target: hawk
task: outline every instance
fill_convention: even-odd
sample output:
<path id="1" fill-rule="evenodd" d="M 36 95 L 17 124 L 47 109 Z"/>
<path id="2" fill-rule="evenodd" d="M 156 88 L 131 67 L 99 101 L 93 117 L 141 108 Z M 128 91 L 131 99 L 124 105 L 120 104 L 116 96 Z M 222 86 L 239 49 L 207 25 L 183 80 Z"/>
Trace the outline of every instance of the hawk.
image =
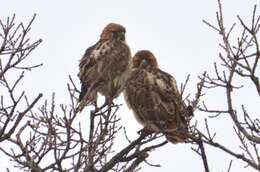
<path id="1" fill-rule="evenodd" d="M 124 92 L 125 99 L 130 109 L 132 109 L 135 116 L 138 122 L 144 126 L 144 130 L 159 133 L 163 133 L 166 137 L 169 142 L 176 143 L 183 142 L 187 139 L 188 135 L 188 124 L 190 119 L 192 115 L 192 111 L 189 110 L 184 103 L 180 94 L 177 87 L 176 80 L 169 74 L 159 69 L 158 64 L 154 55 L 150 51 L 146 50 L 143 50 L 136 53 L 132 60 L 132 67 L 129 78 L 126 85 Z"/>
<path id="2" fill-rule="evenodd" d="M 97 92 L 101 93 L 104 96 L 111 101 L 119 95 L 123 88 L 126 80 L 128 68 L 131 61 L 131 55 L 130 50 L 125 40 L 125 35 L 126 29 L 122 26 L 118 24 L 114 23 L 109 23 L 103 30 L 100 37 L 99 41 L 95 44 L 87 49 L 85 53 L 80 61 L 79 68 L 79 73 L 78 75 L 81 82 L 81 91 L 79 97 L 80 106 L 79 106 L 81 110 L 88 104 L 96 102 L 97 96 Z"/>

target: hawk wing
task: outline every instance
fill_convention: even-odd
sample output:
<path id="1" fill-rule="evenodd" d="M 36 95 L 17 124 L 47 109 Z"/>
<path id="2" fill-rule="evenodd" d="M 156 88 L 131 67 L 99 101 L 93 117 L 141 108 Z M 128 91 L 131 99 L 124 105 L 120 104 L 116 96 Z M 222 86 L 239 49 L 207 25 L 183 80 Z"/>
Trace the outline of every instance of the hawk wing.
<path id="1" fill-rule="evenodd" d="M 184 117 L 186 112 L 186 107 L 182 100 L 180 93 L 179 93 L 175 79 L 169 74 L 158 69 L 144 70 L 138 70 L 138 69 L 132 72 L 125 91 L 125 97 L 129 107 L 133 110 L 135 115 L 137 119 L 144 127 L 157 132 L 167 132 L 167 130 L 176 130 L 179 124 L 186 126 Z"/>
<path id="2" fill-rule="evenodd" d="M 96 95 L 98 91 L 105 96 L 115 97 L 119 95 L 122 90 L 126 80 L 127 76 L 127 72 L 131 56 L 129 48 L 126 44 L 111 41 L 107 40 L 100 40 L 98 43 L 87 49 L 83 57 L 80 62 L 79 67 L 80 68 L 79 77 L 81 81 L 82 86 L 81 87 L 81 92 L 79 98 L 80 102 L 83 98 L 87 103 L 96 100 Z"/>
<path id="3" fill-rule="evenodd" d="M 94 80 L 98 73 L 97 72 L 97 62 L 93 52 L 95 50 L 96 46 L 100 44 L 100 42 L 99 42 L 94 45 L 88 48 L 85 52 L 81 60 L 80 59 L 79 70 L 80 68 L 78 76 L 81 82 L 81 90 L 78 101 L 81 101 L 86 93 L 87 93 L 88 88 L 90 87 L 90 83 Z"/>

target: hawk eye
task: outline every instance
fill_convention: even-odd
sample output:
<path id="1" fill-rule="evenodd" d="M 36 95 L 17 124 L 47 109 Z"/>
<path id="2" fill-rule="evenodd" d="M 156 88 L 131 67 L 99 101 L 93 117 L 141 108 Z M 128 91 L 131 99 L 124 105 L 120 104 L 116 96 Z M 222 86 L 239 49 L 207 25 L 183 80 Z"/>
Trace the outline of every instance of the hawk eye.
<path id="1" fill-rule="evenodd" d="M 146 60 L 148 59 L 142 59 L 140 65 L 140 66 L 144 67 L 148 65 L 150 63 Z"/>
<path id="2" fill-rule="evenodd" d="M 112 31 L 113 37 L 118 40 L 123 41 L 125 40 L 125 32 L 121 31 Z"/>

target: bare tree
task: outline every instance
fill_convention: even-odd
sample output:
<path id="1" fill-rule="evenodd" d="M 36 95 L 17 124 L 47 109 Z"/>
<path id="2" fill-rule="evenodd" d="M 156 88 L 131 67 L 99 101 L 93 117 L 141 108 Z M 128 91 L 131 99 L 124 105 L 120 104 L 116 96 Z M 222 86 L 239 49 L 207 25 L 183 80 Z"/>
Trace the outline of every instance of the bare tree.
<path id="1" fill-rule="evenodd" d="M 236 95 L 240 92 L 243 87 L 252 85 L 255 87 L 246 87 L 254 91 L 256 95 L 260 96 L 259 71 L 259 59 L 260 55 L 259 46 L 259 38 L 260 16 L 257 12 L 257 5 L 254 6 L 250 23 L 246 23 L 240 16 L 237 15 L 238 23 L 235 23 L 228 29 L 225 24 L 221 1 L 218 0 L 218 11 L 216 14 L 217 24 L 216 26 L 204 20 L 203 22 L 218 33 L 222 40 L 220 43 L 221 51 L 219 54 L 219 62 L 214 62 L 214 74 L 212 75 L 206 73 L 200 77 L 204 83 L 203 87 L 205 94 L 220 89 L 223 99 L 226 103 L 226 107 L 223 109 L 209 109 L 207 105 L 211 102 L 203 102 L 199 109 L 199 110 L 208 114 L 212 118 L 216 120 L 222 120 L 223 115 L 228 115 L 231 119 L 234 131 L 234 138 L 238 137 L 240 151 L 236 151 L 228 147 L 231 145 L 224 145 L 221 140 L 214 139 L 218 133 L 215 134 L 205 118 L 205 124 L 206 132 L 204 133 L 195 128 L 195 133 L 200 137 L 197 137 L 198 149 L 193 148 L 202 157 L 206 171 L 210 171 L 207 163 L 207 159 L 203 145 L 206 144 L 215 147 L 224 152 L 247 163 L 249 168 L 250 167 L 259 171 L 260 169 L 260 156 L 258 151 L 260 140 L 260 129 L 259 112 L 257 112 L 250 114 L 247 110 L 246 106 L 236 100 Z M 236 36 L 232 32 L 240 31 L 240 35 Z M 228 170 L 229 172 L 233 164 L 231 160 Z M 238 85 L 238 83 L 242 83 L 245 85 Z M 257 100 L 252 98 L 252 102 Z M 240 100 L 244 100 L 242 96 Z"/>
<path id="2" fill-rule="evenodd" d="M 26 97 L 25 91 L 19 91 L 18 87 L 24 77 L 26 70 L 31 70 L 42 65 L 27 66 L 24 61 L 29 55 L 42 41 L 40 39 L 34 42 L 31 42 L 28 35 L 31 28 L 31 25 L 35 18 L 35 14 L 30 22 L 26 26 L 23 22 L 15 26 L 15 14 L 10 19 L 8 16 L 6 23 L 0 20 L 1 29 L 0 36 L 0 95 L 0 142 L 10 138 L 18 126 L 21 121 L 24 117 L 43 95 L 39 94 L 33 101 L 29 102 Z M 21 107 L 19 106 L 25 102 L 27 102 L 27 107 Z M 12 74 L 11 71 L 15 71 Z"/>
<path id="3" fill-rule="evenodd" d="M 82 131 L 81 124 L 78 120 L 77 103 L 78 91 L 71 77 L 68 85 L 68 97 L 71 103 L 67 105 L 63 104 L 58 107 L 55 101 L 55 95 L 38 108 L 34 106 L 42 96 L 40 93 L 31 103 L 25 95 L 25 91 L 19 92 L 19 85 L 22 81 L 26 70 L 31 70 L 41 66 L 41 64 L 30 66 L 23 62 L 28 59 L 30 54 L 42 41 L 40 40 L 31 43 L 28 35 L 35 17 L 35 14 L 27 26 L 23 22 L 15 26 L 15 15 L 11 18 L 7 18 L 7 22 L 0 20 L 1 27 L 0 70 L 0 87 L 1 91 L 0 126 L 0 141 L 8 143 L 10 149 L 0 147 L 1 151 L 15 162 L 15 167 L 25 171 L 99 171 L 104 172 L 109 170 L 116 171 L 135 171 L 141 162 L 145 161 L 149 154 L 147 153 L 158 147 L 165 145 L 167 141 L 152 142 L 163 135 L 155 134 L 149 135 L 148 133 L 142 132 L 139 137 L 132 141 L 129 140 L 125 132 L 125 138 L 129 141 L 129 145 L 118 151 L 114 146 L 114 140 L 118 137 L 119 133 L 123 128 L 119 124 L 120 119 L 117 112 L 120 105 L 112 104 L 105 104 L 100 107 L 95 106 L 93 111 L 85 115 L 90 120 L 88 133 Z M 16 76 L 9 76 L 14 74 Z"/>
<path id="4" fill-rule="evenodd" d="M 26 26 L 23 22 L 15 26 L 15 15 L 5 21 L 0 20 L 1 27 L 0 38 L 0 150 L 15 163 L 15 167 L 23 171 L 41 172 L 46 171 L 88 171 L 92 172 L 121 171 L 128 172 L 139 171 L 141 163 L 146 163 L 152 166 L 159 167 L 146 161 L 152 151 L 169 143 L 162 138 L 162 134 L 149 133 L 142 131 L 134 141 L 128 138 L 124 127 L 120 125 L 120 115 L 118 111 L 120 105 L 112 103 L 106 103 L 100 106 L 92 105 L 93 111 L 83 111 L 88 127 L 88 131 L 82 131 L 82 124 L 79 120 L 80 115 L 77 110 L 77 99 L 79 91 L 71 76 L 67 85 L 69 104 L 62 104 L 58 106 L 55 100 L 55 93 L 40 106 L 38 101 L 42 97 L 41 93 L 31 101 L 26 97 L 26 92 L 19 89 L 19 85 L 23 80 L 25 72 L 41 66 L 41 64 L 29 66 L 25 61 L 33 50 L 42 42 L 40 39 L 32 43 L 28 37 L 35 15 Z M 205 113 L 215 120 L 221 120 L 222 115 L 230 115 L 234 129 L 234 135 L 239 141 L 240 151 L 233 150 L 216 139 L 213 130 L 207 121 L 197 121 L 190 126 L 190 139 L 186 142 L 192 144 L 192 149 L 201 156 L 206 172 L 210 172 L 210 165 L 207 161 L 207 153 L 206 148 L 210 146 L 215 147 L 222 151 L 247 163 L 249 168 L 260 170 L 260 158 L 258 152 L 260 138 L 260 125 L 259 118 L 255 118 L 250 114 L 245 106 L 241 104 L 241 109 L 237 109 L 234 93 L 240 91 L 241 86 L 237 85 L 237 80 L 246 80 L 245 84 L 253 84 L 254 91 L 260 96 L 259 74 L 258 64 L 260 54 L 258 40 L 259 23 L 260 18 L 254 6 L 251 24 L 246 24 L 238 15 L 238 29 L 242 29 L 241 33 L 236 40 L 232 34 L 236 24 L 229 29 L 225 26 L 221 2 L 218 1 L 219 8 L 217 14 L 217 27 L 204 20 L 209 27 L 214 29 L 221 37 L 222 41 L 220 45 L 219 62 L 214 63 L 214 74 L 210 76 L 209 72 L 204 72 L 199 78 L 195 95 L 193 101 L 188 97 L 184 98 L 196 111 L 195 116 L 199 113 Z M 215 89 L 221 89 L 226 102 L 226 109 L 208 109 L 208 102 L 200 102 L 201 97 Z M 115 140 L 123 133 L 129 144 L 119 150 L 115 145 Z M 183 97 L 189 77 L 181 87 L 181 93 Z M 203 129 L 197 127 L 196 123 L 206 123 Z M 9 150 L 1 146 L 4 142 L 11 146 Z M 228 171 L 233 167 L 231 160 Z"/>

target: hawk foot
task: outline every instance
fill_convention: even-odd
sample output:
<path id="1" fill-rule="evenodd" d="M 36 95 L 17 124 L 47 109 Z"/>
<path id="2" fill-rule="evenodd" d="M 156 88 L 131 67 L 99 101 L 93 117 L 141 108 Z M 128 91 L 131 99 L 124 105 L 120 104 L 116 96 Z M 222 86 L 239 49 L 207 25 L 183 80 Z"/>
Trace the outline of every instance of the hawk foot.
<path id="1" fill-rule="evenodd" d="M 140 135 L 148 135 L 153 133 L 154 132 L 150 130 L 144 127 L 144 128 L 138 131 L 137 133 Z"/>

